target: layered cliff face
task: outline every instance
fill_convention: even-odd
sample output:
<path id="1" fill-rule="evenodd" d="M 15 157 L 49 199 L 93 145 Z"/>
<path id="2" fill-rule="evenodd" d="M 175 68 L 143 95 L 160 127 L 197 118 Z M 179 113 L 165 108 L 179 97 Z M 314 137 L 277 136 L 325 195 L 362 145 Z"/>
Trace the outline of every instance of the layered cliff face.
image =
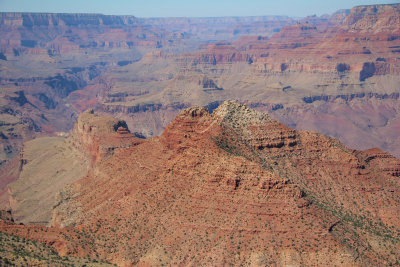
<path id="1" fill-rule="evenodd" d="M 0 224 L 2 231 L 29 237 L 51 245 L 63 255 L 76 255 L 104 259 L 122 266 L 167 264 L 174 265 L 241 264 L 261 266 L 268 265 L 344 265 L 361 266 L 377 264 L 394 264 L 400 260 L 398 245 L 400 222 L 398 215 L 400 194 L 398 172 L 400 161 L 380 150 L 357 151 L 347 148 L 337 140 L 312 132 L 294 130 L 273 120 L 267 115 L 248 108 L 235 102 L 225 102 L 211 114 L 203 107 L 188 108 L 181 112 L 159 137 L 146 140 L 134 146 L 122 149 L 98 162 L 85 177 L 66 187 L 58 196 L 58 202 L 53 211 L 53 226 L 45 231 L 40 227 L 20 227 L 10 224 Z M 97 122 L 101 118 L 87 115 L 87 121 Z M 104 131 L 104 138 L 111 138 L 116 133 Z"/>
<path id="2" fill-rule="evenodd" d="M 0 13 L 1 31 L 4 37 L 1 42 L 3 54 L 7 56 L 18 56 L 26 53 L 37 54 L 48 54 L 53 56 L 73 51 L 78 51 L 83 48 L 99 49 L 104 48 L 130 48 L 144 46 L 154 47 L 161 46 L 164 41 L 167 46 L 169 43 L 159 37 L 166 32 L 151 27 L 138 22 L 138 19 L 133 16 L 113 16 L 97 14 L 57 14 L 35 13 Z M 168 36 L 173 38 L 173 35 Z"/>
<path id="3" fill-rule="evenodd" d="M 381 5 L 354 7 L 341 23 L 336 21 L 333 16 L 330 21 L 336 27 L 323 27 L 323 21 L 319 24 L 306 19 L 295 25 L 284 27 L 280 32 L 268 39 L 263 36 L 246 38 L 232 44 L 225 44 L 224 49 L 217 44 L 211 47 L 204 53 L 213 55 L 217 63 L 229 63 L 229 57 L 223 56 L 224 60 L 217 60 L 227 53 L 234 57 L 238 61 L 243 61 L 263 66 L 265 71 L 276 71 L 323 72 L 361 72 L 366 62 L 377 65 L 368 78 L 374 74 L 381 75 L 389 74 L 397 76 L 399 67 L 396 58 L 396 49 L 399 32 L 399 4 L 393 5 Z M 340 63 L 348 65 L 348 69 L 338 67 Z M 274 67 L 274 61 L 277 65 L 285 63 L 284 67 Z M 200 52 L 199 59 L 204 56 Z M 363 81 L 362 74 L 359 81 Z"/>
<path id="4" fill-rule="evenodd" d="M 261 111 L 268 111 L 276 119 L 299 129 L 316 130 L 340 139 L 353 148 L 364 149 L 376 146 L 399 156 L 398 137 L 395 133 L 398 126 L 399 63 L 397 49 L 399 44 L 398 4 L 355 7 L 350 11 L 341 11 L 329 17 L 308 17 L 297 24 L 287 26 L 271 37 L 261 36 L 248 36 L 235 41 L 222 41 L 200 46 L 199 51 L 179 55 L 151 53 L 144 59 L 119 69 L 111 69 L 102 76 L 109 86 L 102 96 L 100 108 L 126 120 L 131 128 L 148 136 L 160 134 L 162 130 L 179 110 L 192 105 L 197 105 L 213 107 L 228 99 L 240 100 Z M 130 74 L 121 79 L 121 72 Z"/>

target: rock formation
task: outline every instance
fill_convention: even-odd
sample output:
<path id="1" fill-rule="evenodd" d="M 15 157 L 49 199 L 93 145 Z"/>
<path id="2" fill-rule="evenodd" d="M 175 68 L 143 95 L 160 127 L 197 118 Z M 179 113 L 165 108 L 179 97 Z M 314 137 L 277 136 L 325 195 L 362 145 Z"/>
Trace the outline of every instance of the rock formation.
<path id="1" fill-rule="evenodd" d="M 380 150 L 357 151 L 346 147 L 337 140 L 312 132 L 294 130 L 272 119 L 266 114 L 255 111 L 235 102 L 230 101 L 222 104 L 211 115 L 206 108 L 194 107 L 183 110 L 168 126 L 160 137 L 143 140 L 135 145 L 115 150 L 113 154 L 97 162 L 89 173 L 60 192 L 53 214 L 53 227 L 46 230 L 37 226 L 18 227 L 10 223 L 0 225 L 2 231 L 23 236 L 31 229 L 37 230 L 28 237 L 50 244 L 62 254 L 104 259 L 122 266 L 137 265 L 208 265 L 238 264 L 255 265 L 350 265 L 355 266 L 397 264 L 400 259 L 398 248 L 400 229 L 399 209 L 400 185 L 397 173 L 400 161 Z M 121 134 L 112 131 L 107 121 L 89 113 L 82 115 L 75 129 L 81 131 L 82 148 L 88 148 L 88 125 L 103 125 L 105 140 Z M 92 127 L 92 132 L 96 133 L 101 127 Z M 54 243 L 48 242 L 56 236 L 58 241 Z"/>
<path id="2" fill-rule="evenodd" d="M 111 69 L 102 75 L 104 81 L 108 86 L 100 100 L 100 109 L 108 113 L 112 113 L 126 120 L 131 129 L 149 136 L 161 134 L 162 130 L 179 111 L 191 105 L 207 106 L 222 102 L 227 99 L 235 99 L 246 103 L 260 111 L 267 111 L 276 119 L 295 128 L 314 130 L 342 140 L 345 144 L 358 149 L 377 147 L 388 151 L 396 156 L 400 155 L 399 138 L 395 133 L 398 128 L 399 63 L 396 50 L 399 45 L 398 4 L 354 7 L 351 11 L 342 11 L 330 17 L 307 18 L 294 25 L 285 26 L 281 31 L 272 36 L 244 36 L 234 41 L 220 41 L 203 45 L 197 51 L 178 55 L 153 54 L 122 69 L 126 75 L 121 82 L 121 69 Z"/>
<path id="3" fill-rule="evenodd" d="M 400 148 L 399 50 L 400 42 L 399 4 L 362 6 L 321 17 L 311 16 L 298 21 L 285 17 L 207 18 L 174 18 L 142 19 L 131 16 L 108 16 L 96 14 L 54 14 L 0 13 L 0 87 L 0 204 L 1 230 L 52 246 L 59 254 L 103 260 L 122 265 L 360 265 L 399 265 L 399 209 Z M 235 99 L 269 115 L 251 109 L 226 99 Z M 329 136 L 301 130 L 313 130 Z M 136 137 L 154 137 L 144 141 Z M 108 113 L 118 118 L 102 117 Z M 5 241 L 11 236 L 1 234 Z"/>
<path id="4" fill-rule="evenodd" d="M 10 202 L 13 218 L 16 223 L 50 225 L 53 207 L 58 205 L 56 196 L 61 189 L 86 175 L 93 165 L 113 155 L 116 150 L 129 147 L 140 143 L 139 139 L 130 134 L 124 122 L 113 118 L 101 117 L 93 113 L 93 110 L 88 110 L 80 116 L 70 137 L 66 138 L 58 137 L 48 137 L 38 138 L 25 143 L 23 151 L 20 156 L 21 166 L 21 173 L 16 181 L 8 185 L 10 198 Z"/>
<path id="5" fill-rule="evenodd" d="M 146 61 L 146 54 L 167 55 L 184 51 L 192 51 L 201 43 L 227 38 L 236 39 L 245 34 L 253 33 L 271 35 L 283 27 L 294 23 L 293 19 L 286 17 L 253 17 L 181 19 L 173 18 L 142 19 L 131 16 L 113 16 L 98 14 L 0 13 L 0 69 L 1 73 L 0 84 L 2 88 L 0 95 L 0 165 L 2 180 L 10 182 L 17 177 L 16 170 L 11 170 L 24 142 L 40 136 L 53 136 L 71 129 L 79 113 L 89 108 L 96 108 L 110 86 L 101 75 L 107 69 L 128 67 L 142 58 Z M 164 107 L 155 115 L 142 114 L 138 116 L 146 126 L 133 130 L 142 136 L 151 136 L 158 133 L 181 109 Z M 126 109 L 120 106 L 115 108 L 109 106 L 103 109 L 111 114 L 117 109 L 124 113 L 138 109 L 130 107 Z M 5 186 L 0 183 L 0 199 L 4 199 Z M 162 114 L 167 114 L 165 119 L 161 118 Z M 187 106 L 179 102 L 180 107 Z M 0 204 L 4 207 L 4 202 L 0 200 Z M 124 100 L 120 94 L 119 100 Z M 145 95 L 146 91 L 138 94 Z M 146 106 L 146 102 L 139 105 Z M 115 96 L 112 101 L 118 100 Z"/>

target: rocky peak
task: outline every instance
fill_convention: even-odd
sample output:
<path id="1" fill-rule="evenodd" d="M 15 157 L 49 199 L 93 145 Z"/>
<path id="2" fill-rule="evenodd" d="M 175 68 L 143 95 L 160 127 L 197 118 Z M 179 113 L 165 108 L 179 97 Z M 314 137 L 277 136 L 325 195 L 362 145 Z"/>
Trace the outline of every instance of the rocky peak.
<path id="1" fill-rule="evenodd" d="M 372 148 L 362 152 L 361 154 L 361 158 L 368 164 L 372 164 L 376 166 L 383 172 L 389 175 L 393 176 L 400 177 L 400 160 L 382 150 L 378 148 Z"/>
<path id="2" fill-rule="evenodd" d="M 231 124 L 235 128 L 241 126 L 245 126 L 249 124 L 249 123 L 254 124 L 260 124 L 271 121 L 271 118 L 267 114 L 259 112 L 235 101 L 226 101 L 218 107 L 213 113 L 214 118 L 223 122 Z"/>
<path id="3" fill-rule="evenodd" d="M 224 101 L 211 115 L 206 108 L 197 106 L 184 109 L 166 129 L 163 135 L 168 134 L 171 130 L 179 129 L 179 131 L 190 132 L 194 132 L 196 127 L 199 132 L 205 127 L 208 127 L 210 123 L 221 125 L 228 125 L 233 128 L 245 128 L 250 125 L 259 125 L 274 121 L 266 114 L 259 112 L 235 101 Z"/>
<path id="4" fill-rule="evenodd" d="M 214 111 L 213 118 L 218 121 L 221 128 L 221 134 L 215 138 L 217 138 L 219 145 L 233 147 L 238 151 L 245 151 L 250 148 L 259 151 L 266 149 L 274 149 L 287 148 L 291 150 L 297 144 L 296 133 L 295 131 L 276 121 L 271 119 L 268 115 L 249 108 L 246 105 L 240 104 L 234 101 L 226 101 Z"/>
<path id="5" fill-rule="evenodd" d="M 247 149 L 239 146 L 244 145 L 259 150 L 266 148 L 280 148 L 285 147 L 292 149 L 297 143 L 296 135 L 295 131 L 271 119 L 267 114 L 259 112 L 235 101 L 225 101 L 210 115 L 207 109 L 203 107 L 194 107 L 183 110 L 169 126 L 165 130 L 161 138 L 162 142 L 172 149 L 184 149 L 205 142 L 210 138 L 216 140 L 217 146 L 223 146 L 236 147 L 236 150 Z"/>
<path id="6" fill-rule="evenodd" d="M 350 12 L 350 10 L 348 9 L 342 9 L 337 11 L 330 16 L 330 20 L 337 23 L 338 24 L 342 23 L 345 18 Z"/>

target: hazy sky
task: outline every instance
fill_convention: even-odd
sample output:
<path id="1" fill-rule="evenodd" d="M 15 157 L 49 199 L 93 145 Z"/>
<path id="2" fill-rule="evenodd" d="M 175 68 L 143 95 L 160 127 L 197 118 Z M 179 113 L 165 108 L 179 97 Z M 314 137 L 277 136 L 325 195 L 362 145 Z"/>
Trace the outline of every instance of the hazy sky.
<path id="1" fill-rule="evenodd" d="M 315 14 L 319 15 L 332 13 L 339 9 L 347 9 L 357 5 L 379 4 L 392 3 L 399 3 L 399 1 L 375 0 L 0 0 L 0 12 L 41 12 L 64 13 L 95 13 L 125 15 L 134 15 L 138 17 L 198 17 L 221 16 L 248 16 L 271 15 L 285 15 L 301 17 Z"/>

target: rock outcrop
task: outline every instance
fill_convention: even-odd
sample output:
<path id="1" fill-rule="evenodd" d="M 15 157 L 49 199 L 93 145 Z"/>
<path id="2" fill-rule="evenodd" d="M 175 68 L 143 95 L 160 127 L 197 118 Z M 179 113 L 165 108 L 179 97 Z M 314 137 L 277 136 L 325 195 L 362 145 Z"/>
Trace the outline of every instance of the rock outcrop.
<path id="1" fill-rule="evenodd" d="M 112 156 L 115 150 L 128 147 L 139 144 L 141 141 L 128 131 L 128 127 L 125 121 L 109 117 L 100 116 L 90 109 L 80 115 L 72 132 L 71 139 L 72 145 L 77 149 L 87 154 L 93 164 L 94 164 L 110 156 Z"/>
<path id="2" fill-rule="evenodd" d="M 108 117 L 101 117 L 89 110 L 80 115 L 72 132 L 68 138 L 56 137 L 48 137 L 38 138 L 25 143 L 21 158 L 21 173 L 18 179 L 8 186 L 12 213 L 15 222 L 27 225 L 37 224 L 42 225 L 49 225 L 52 220 L 52 211 L 55 206 L 59 205 L 57 195 L 62 189 L 85 176 L 90 171 L 92 166 L 107 158 L 112 156 L 115 151 L 139 144 L 142 141 L 130 133 L 124 121 Z"/>

